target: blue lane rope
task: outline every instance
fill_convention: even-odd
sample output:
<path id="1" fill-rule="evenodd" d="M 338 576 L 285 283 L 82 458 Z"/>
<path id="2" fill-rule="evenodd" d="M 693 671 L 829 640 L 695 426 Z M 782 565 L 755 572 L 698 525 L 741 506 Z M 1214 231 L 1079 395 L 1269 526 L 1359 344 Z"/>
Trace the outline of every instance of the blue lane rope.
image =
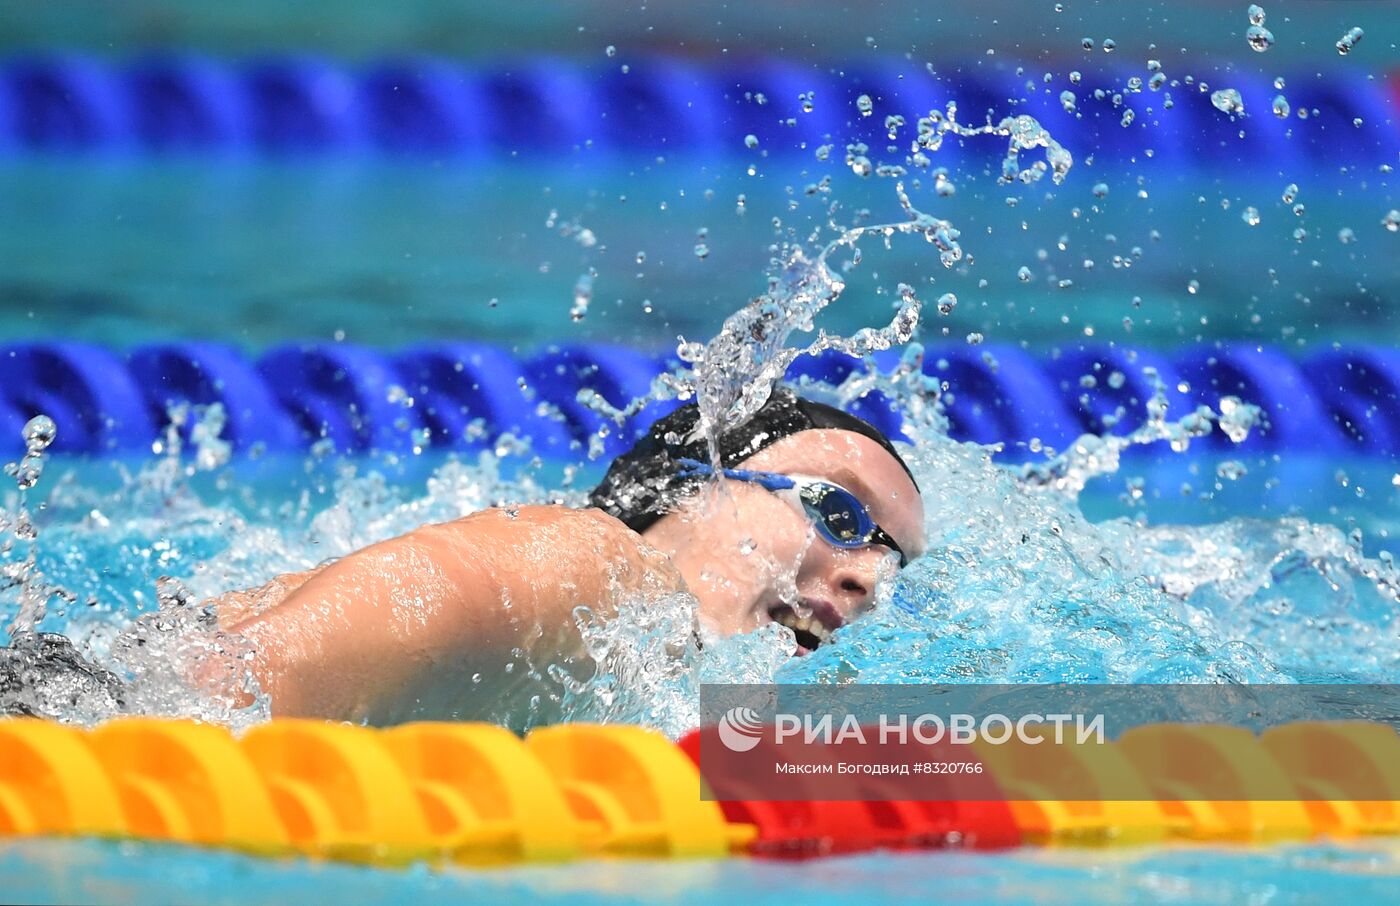
<path id="1" fill-rule="evenodd" d="M 754 135 L 768 154 L 809 154 L 816 145 L 835 140 L 887 144 L 883 116 L 856 116 L 855 97 L 867 93 L 883 111 L 902 113 L 908 119 L 955 101 L 964 122 L 1023 112 L 1037 116 L 1066 147 L 1092 148 L 1101 163 L 1126 162 L 1147 150 L 1174 166 L 1237 167 L 1259 159 L 1329 167 L 1390 162 L 1400 134 L 1400 120 L 1391 112 L 1398 79 L 1376 80 L 1344 69 L 1291 74 L 1286 93 L 1294 109 L 1318 109 L 1324 115 L 1286 122 L 1268 114 L 1275 91 L 1269 81 L 1240 71 L 1229 76 L 1251 115 L 1245 125 L 1213 108 L 1208 94 L 1178 88 L 1168 109 L 1164 91 L 1125 88 L 1135 69 L 1085 66 L 1075 115 L 1065 111 L 1059 98 L 1065 83 L 1028 85 L 1007 71 L 955 66 L 932 75 L 913 62 L 889 59 L 833 72 L 821 66 L 758 60 L 705 63 L 654 56 L 604 65 L 538 57 L 476 65 L 425 56 L 388 59 L 362 66 L 302 54 L 234 61 L 187 53 L 148 54 L 122 63 L 58 53 L 18 56 L 0 62 L 0 151 L 122 153 L 194 152 L 460 154 L 477 152 L 552 155 L 587 145 L 616 154 L 746 154 L 745 136 Z M 962 152 L 950 141 L 939 161 L 953 166 Z M 810 91 L 815 98 L 811 113 L 802 112 L 799 96 Z"/>
<path id="2" fill-rule="evenodd" d="M 203 341 L 171 342 L 137 348 L 123 356 L 93 345 L 54 341 L 0 346 L 0 448 L 10 455 L 21 451 L 19 428 L 34 414 L 47 413 L 60 427 L 55 452 L 96 455 L 145 451 L 162 430 L 170 403 L 222 404 L 228 417 L 223 436 L 240 452 L 301 450 L 325 438 L 341 453 L 407 449 L 415 445 L 464 450 L 487 448 L 508 432 L 545 457 L 579 458 L 606 420 L 578 399 L 579 390 L 592 389 L 616 407 L 648 392 L 652 379 L 675 363 L 620 346 L 578 344 L 551 346 L 520 359 L 489 343 L 432 342 L 389 353 L 340 342 L 278 346 L 251 361 L 229 346 Z M 1323 351 L 1298 361 L 1273 348 L 1233 342 L 1167 352 L 1086 344 L 1039 359 L 1013 346 L 928 348 L 923 370 L 949 385 L 945 404 L 954 438 L 1008 445 L 1004 458 L 1027 460 L 1032 439 L 1059 449 L 1085 431 L 1127 433 L 1139 424 L 1154 387 L 1143 372 L 1150 365 L 1166 388 L 1170 418 L 1233 395 L 1262 407 L 1266 420 L 1239 449 L 1243 452 L 1299 451 L 1389 457 L 1400 455 L 1400 350 L 1374 347 Z M 846 356 L 829 353 L 797 359 L 787 378 L 838 383 L 860 364 Z M 604 455 L 620 453 L 654 420 L 678 404 L 653 402 L 621 428 L 611 426 L 602 441 Z M 884 397 L 874 392 L 854 402 L 850 409 L 898 437 L 899 417 Z M 1201 446 L 1235 450 L 1218 428 Z"/>

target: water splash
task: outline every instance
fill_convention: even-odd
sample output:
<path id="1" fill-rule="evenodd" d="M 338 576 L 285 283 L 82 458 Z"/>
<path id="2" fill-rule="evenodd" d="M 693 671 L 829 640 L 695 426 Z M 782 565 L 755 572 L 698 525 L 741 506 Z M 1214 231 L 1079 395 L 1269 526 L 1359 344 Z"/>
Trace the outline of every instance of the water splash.
<path id="1" fill-rule="evenodd" d="M 864 243 L 922 236 L 945 269 L 968 265 L 955 224 L 919 210 L 909 192 L 918 171 L 929 171 L 938 198 L 953 181 L 931 163 L 946 137 L 998 136 L 1008 141 L 998 174 L 1003 184 L 1062 183 L 1074 162 L 1070 154 L 1029 115 L 964 126 L 953 104 L 918 119 L 903 162 L 876 164 L 863 144 L 848 145 L 846 162 L 857 175 L 891 179 L 904 219 L 874 226 L 827 223 L 820 242 L 782 245 L 768 291 L 732 315 L 709 343 L 681 342 L 686 368 L 657 378 L 650 395 L 619 408 L 584 390 L 581 401 L 621 421 L 652 399 L 697 398 L 709 436 L 749 417 L 798 356 L 834 348 L 859 357 L 904 344 L 899 366 L 885 373 L 866 358 L 838 388 L 807 383 L 803 392 L 842 405 L 879 392 L 902 415 L 910 464 L 925 492 L 929 554 L 880 589 L 877 609 L 807 658 L 792 659 L 792 633 L 774 624 L 744 636 L 694 643 L 694 601 L 683 595 L 645 595 L 616 599 L 616 617 L 592 606 L 575 611 L 593 667 L 522 659 L 512 665 L 527 695 L 484 715 L 515 726 L 556 719 L 628 720 L 679 732 L 694 720 L 694 687 L 698 681 L 1208 681 L 1284 681 L 1322 674 L 1394 678 L 1400 661 L 1393 607 L 1400 584 L 1392 560 L 1366 558 L 1349 535 L 1299 520 L 1235 521 L 1205 528 L 1149 527 L 1128 519 L 1093 525 L 1076 500 L 1089 481 L 1115 473 L 1130 446 L 1161 442 L 1180 451 L 1217 427 L 1238 442 L 1259 420 L 1259 409 L 1234 398 L 1171 418 L 1159 380 L 1142 426 L 1126 435 L 1085 435 L 1045 461 L 1014 469 L 993 462 L 993 450 L 948 439 L 942 381 L 924 372 L 924 348 L 914 340 L 923 307 L 913 287 L 901 284 L 890 322 L 842 338 L 816 330 L 816 316 L 841 296 Z M 447 459 L 416 489 L 371 469 L 314 455 L 304 466 L 311 485 L 296 498 L 250 507 L 197 488 L 197 479 L 230 468 L 220 412 L 174 412 L 157 460 L 108 493 L 61 482 L 52 492 L 41 549 L 26 503 L 43 471 L 42 447 L 15 467 L 20 502 L 7 508 L 4 605 L 19 614 L 14 644 L 0 657 L 0 707 L 86 721 L 118 713 L 175 713 L 239 725 L 264 718 L 268 708 L 242 666 L 248 649 L 217 625 L 217 608 L 230 589 L 256 589 L 242 597 L 252 610 L 274 605 L 286 591 L 273 577 L 309 568 L 384 538 L 503 503 L 581 502 L 571 471 L 552 479 L 528 465 L 511 475 L 507 464 L 530 460 L 529 444 L 506 436 L 477 461 Z M 598 238 L 574 222 L 559 231 L 588 249 Z M 192 418 L 193 462 L 187 459 L 180 429 Z M 953 315 L 955 294 L 938 298 L 939 315 Z M 814 340 L 792 346 L 794 334 L 815 332 Z M 53 438 L 41 422 L 32 439 Z M 702 232 L 695 253 L 710 253 Z"/>

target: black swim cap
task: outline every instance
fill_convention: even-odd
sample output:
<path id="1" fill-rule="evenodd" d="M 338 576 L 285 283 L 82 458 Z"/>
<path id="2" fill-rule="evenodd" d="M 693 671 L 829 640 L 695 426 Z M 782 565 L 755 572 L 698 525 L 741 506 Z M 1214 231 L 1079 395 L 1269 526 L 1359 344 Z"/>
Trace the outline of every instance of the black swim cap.
<path id="1" fill-rule="evenodd" d="M 643 532 L 678 504 L 693 488 L 703 483 L 703 477 L 681 477 L 680 458 L 709 462 L 709 453 L 704 437 L 686 442 L 698 426 L 699 409 L 693 401 L 658 420 L 630 451 L 616 458 L 600 484 L 590 494 L 589 503 L 609 513 L 637 532 Z M 874 440 L 901 464 L 913 483 L 913 474 L 889 440 L 872 424 L 832 406 L 803 399 L 786 387 L 775 387 L 768 401 L 745 423 L 720 435 L 718 444 L 721 468 L 731 468 L 782 438 L 810 429 L 836 429 L 854 432 Z"/>

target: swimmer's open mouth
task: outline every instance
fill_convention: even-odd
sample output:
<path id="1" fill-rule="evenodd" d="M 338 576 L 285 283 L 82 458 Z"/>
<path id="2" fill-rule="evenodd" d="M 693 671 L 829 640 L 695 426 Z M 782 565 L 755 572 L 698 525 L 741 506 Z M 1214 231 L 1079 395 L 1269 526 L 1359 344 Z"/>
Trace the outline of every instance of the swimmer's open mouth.
<path id="1" fill-rule="evenodd" d="M 792 605 L 779 603 L 768 608 L 768 614 L 773 621 L 793 630 L 798 647 L 796 653 L 799 657 L 811 652 L 830 640 L 832 633 L 846 622 L 838 611 L 828 602 L 816 600 L 803 600 L 801 609 L 809 614 L 801 617 Z"/>

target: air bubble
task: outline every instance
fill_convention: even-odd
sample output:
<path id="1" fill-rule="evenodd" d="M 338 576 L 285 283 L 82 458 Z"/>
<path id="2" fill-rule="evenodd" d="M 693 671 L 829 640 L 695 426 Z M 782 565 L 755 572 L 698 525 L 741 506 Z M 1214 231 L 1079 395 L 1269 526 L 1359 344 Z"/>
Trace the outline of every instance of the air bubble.
<path id="1" fill-rule="evenodd" d="M 1290 114 L 1291 110 L 1288 100 L 1281 94 L 1274 99 L 1272 107 L 1274 115 L 1281 119 L 1286 119 Z"/>
<path id="2" fill-rule="evenodd" d="M 1400 210 L 1392 209 L 1385 216 L 1380 223 L 1390 232 L 1400 232 Z"/>
<path id="3" fill-rule="evenodd" d="M 942 295 L 937 302 L 937 309 L 940 315 L 950 315 L 954 310 L 958 302 L 956 295 L 950 292 Z"/>
<path id="4" fill-rule="evenodd" d="M 1266 12 L 1262 7 L 1256 4 L 1251 4 L 1248 8 L 1247 13 L 1249 21 L 1252 25 L 1259 26 L 1265 25 L 1266 17 Z"/>
<path id="5" fill-rule="evenodd" d="M 1257 226 L 1261 220 L 1259 212 L 1255 207 L 1249 205 L 1242 214 L 1243 221 L 1250 226 Z"/>
<path id="6" fill-rule="evenodd" d="M 856 105 L 861 115 L 867 117 L 871 115 L 873 110 L 873 103 L 868 94 L 861 94 L 856 101 Z"/>
<path id="7" fill-rule="evenodd" d="M 744 139 L 744 142 L 747 148 L 752 149 L 758 148 L 759 140 L 755 134 L 747 134 Z"/>
<path id="8" fill-rule="evenodd" d="M 1293 203 L 1298 194 L 1299 190 L 1298 185 L 1290 183 L 1284 189 L 1281 197 L 1283 202 L 1287 204 Z"/>

